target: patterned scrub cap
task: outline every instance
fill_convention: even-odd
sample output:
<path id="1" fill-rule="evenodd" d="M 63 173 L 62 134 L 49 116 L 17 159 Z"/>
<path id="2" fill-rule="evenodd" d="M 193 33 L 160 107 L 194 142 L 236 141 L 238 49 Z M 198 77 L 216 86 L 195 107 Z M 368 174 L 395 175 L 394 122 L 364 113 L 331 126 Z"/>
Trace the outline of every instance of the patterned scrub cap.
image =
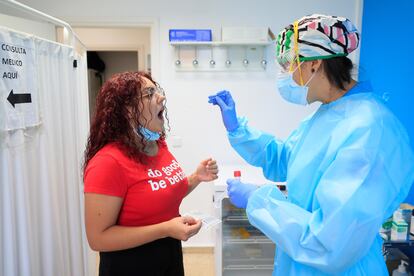
<path id="1" fill-rule="evenodd" d="M 330 16 L 318 14 L 313 14 L 302 18 L 282 30 L 278 36 L 276 50 L 277 61 L 281 64 L 289 63 L 298 57 L 300 61 L 324 59 L 341 56 L 346 56 L 357 48 L 359 44 L 359 34 L 355 26 L 347 18 L 336 16 Z"/>

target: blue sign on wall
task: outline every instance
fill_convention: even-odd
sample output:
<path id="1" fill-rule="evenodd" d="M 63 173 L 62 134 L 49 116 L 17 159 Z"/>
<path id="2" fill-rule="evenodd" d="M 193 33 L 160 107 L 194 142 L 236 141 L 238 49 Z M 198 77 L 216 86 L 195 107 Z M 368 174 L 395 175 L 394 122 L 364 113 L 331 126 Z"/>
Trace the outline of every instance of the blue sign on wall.
<path id="1" fill-rule="evenodd" d="M 212 34 L 211 30 L 207 29 L 173 29 L 169 30 L 169 40 L 172 41 L 212 41 Z"/>

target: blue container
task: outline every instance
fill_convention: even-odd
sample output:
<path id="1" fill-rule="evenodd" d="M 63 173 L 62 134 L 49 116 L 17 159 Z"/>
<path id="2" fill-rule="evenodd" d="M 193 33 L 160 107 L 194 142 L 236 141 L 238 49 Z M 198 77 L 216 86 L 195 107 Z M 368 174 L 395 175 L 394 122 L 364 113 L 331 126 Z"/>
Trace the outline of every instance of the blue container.
<path id="1" fill-rule="evenodd" d="M 169 41 L 212 41 L 212 31 L 208 29 L 202 29 L 198 30 L 194 29 L 172 29 L 170 30 L 169 31 Z"/>

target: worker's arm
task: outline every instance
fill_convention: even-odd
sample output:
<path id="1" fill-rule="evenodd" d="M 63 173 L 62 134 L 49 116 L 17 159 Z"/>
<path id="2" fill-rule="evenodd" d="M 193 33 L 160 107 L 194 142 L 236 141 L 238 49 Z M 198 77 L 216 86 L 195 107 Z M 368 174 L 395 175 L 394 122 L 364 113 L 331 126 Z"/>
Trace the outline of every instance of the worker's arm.
<path id="1" fill-rule="evenodd" d="M 405 198 L 414 179 L 414 170 L 412 166 L 414 159 L 409 148 L 402 143 L 389 143 L 382 132 L 388 130 L 379 123 L 377 128 L 360 129 L 344 141 L 343 147 L 336 153 L 335 157 L 321 175 L 313 196 L 314 200 L 312 211 L 308 211 L 293 203 L 280 200 L 280 193 L 276 187 L 268 186 L 259 189 L 252 194 L 248 201 L 247 210 L 249 221 L 275 242 L 280 249 L 287 254 L 295 261 L 330 274 L 336 274 L 345 270 L 363 258 L 374 244 L 374 240 L 382 223 L 398 206 Z M 375 246 L 381 251 L 381 247 L 377 238 Z"/>
<path id="2" fill-rule="evenodd" d="M 296 131 L 292 133 L 288 140 L 284 142 L 271 135 L 251 128 L 247 126 L 247 119 L 237 117 L 236 106 L 230 91 L 223 90 L 213 95 L 209 96 L 209 103 L 220 107 L 222 118 L 227 131 L 229 140 L 232 146 L 239 154 L 243 158 L 251 165 L 262 168 L 264 176 L 268 179 L 274 181 L 286 181 L 287 166 L 291 150 L 296 141 L 300 136 L 300 132 Z M 306 125 L 306 122 L 301 124 Z M 299 130 L 304 129 L 299 127 Z"/>
<path id="3" fill-rule="evenodd" d="M 238 128 L 232 131 L 228 132 L 228 138 L 231 145 L 245 161 L 254 166 L 262 168 L 264 176 L 269 180 L 281 182 L 286 181 L 287 167 L 291 151 L 299 136 L 302 127 L 293 132 L 285 142 L 275 137 L 275 136 L 252 128 L 247 125 L 247 119 L 243 117 L 238 119 Z"/>
<path id="4" fill-rule="evenodd" d="M 122 205 L 123 199 L 119 197 L 90 193 L 85 193 L 85 219 L 87 239 L 91 248 L 96 251 L 111 251 L 127 249 L 142 245 L 161 238 L 170 237 L 181 240 L 186 240 L 197 233 L 201 227 L 201 222 L 189 217 L 177 217 L 165 222 L 152 225 L 136 227 L 129 227 L 116 225 L 120 210 Z"/>

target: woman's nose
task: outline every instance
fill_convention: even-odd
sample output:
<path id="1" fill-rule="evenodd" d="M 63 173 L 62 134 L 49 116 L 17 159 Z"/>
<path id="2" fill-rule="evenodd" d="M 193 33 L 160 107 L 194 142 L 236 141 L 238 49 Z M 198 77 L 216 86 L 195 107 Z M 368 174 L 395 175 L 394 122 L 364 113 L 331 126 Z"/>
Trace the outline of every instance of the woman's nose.
<path id="1" fill-rule="evenodd" d="M 161 102 L 165 101 L 166 98 L 165 95 L 164 95 L 157 93 L 157 97 L 158 95 L 157 99 L 158 103 L 163 103 Z"/>

